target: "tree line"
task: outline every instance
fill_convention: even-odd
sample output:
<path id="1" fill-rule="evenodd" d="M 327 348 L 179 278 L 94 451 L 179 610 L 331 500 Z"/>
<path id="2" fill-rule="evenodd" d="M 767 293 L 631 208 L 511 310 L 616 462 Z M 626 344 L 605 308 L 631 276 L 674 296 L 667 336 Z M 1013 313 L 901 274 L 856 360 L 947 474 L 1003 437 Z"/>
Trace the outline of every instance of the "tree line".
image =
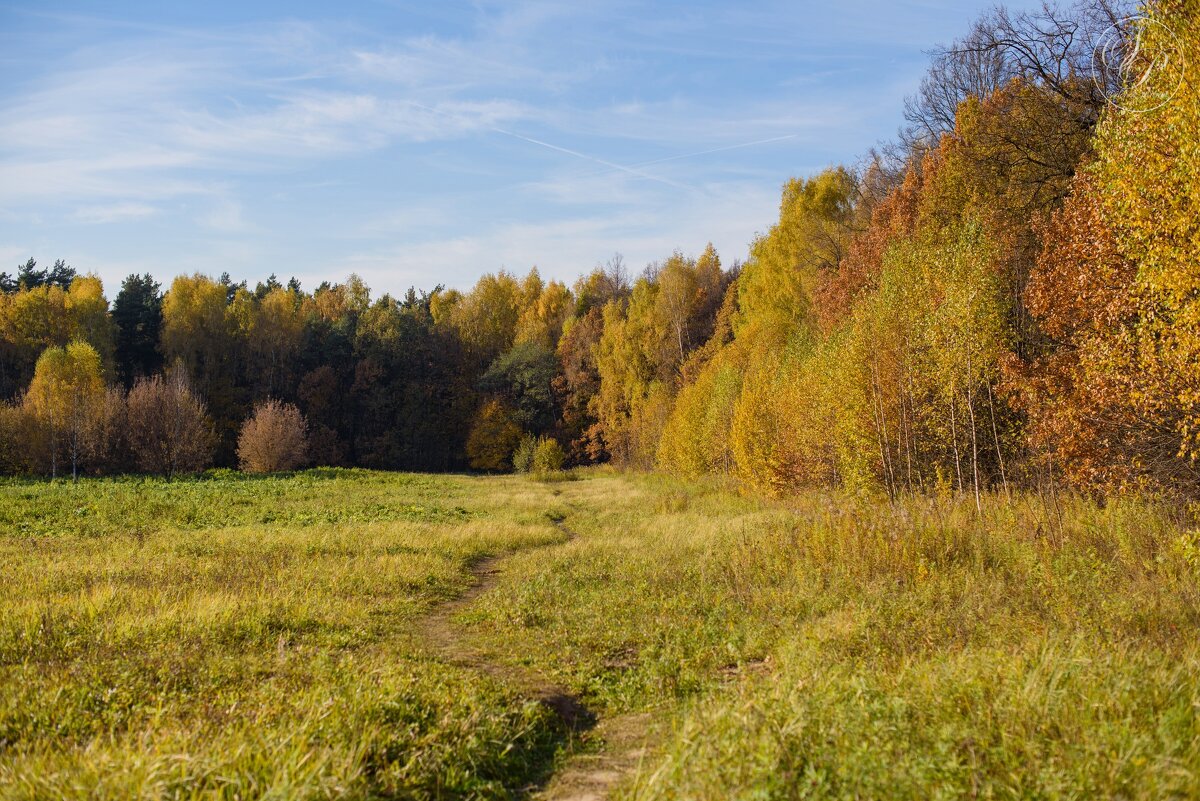
<path id="1" fill-rule="evenodd" d="M 754 241 L 746 260 L 726 267 L 710 244 L 697 258 L 676 252 L 632 278 L 618 256 L 568 286 L 538 275 L 488 274 L 467 292 L 443 289 L 375 298 L 357 277 L 310 291 L 271 278 L 255 287 L 200 275 L 178 277 L 163 293 L 149 275 L 126 278 L 110 309 L 98 280 L 59 264 L 42 272 L 32 260 L 13 277 L 0 274 L 0 396 L 11 400 L 0 415 L 5 470 L 48 472 L 67 461 L 93 471 L 154 468 L 102 434 L 122 402 L 132 432 L 138 392 L 171 390 L 204 406 L 198 430 L 209 431 L 211 464 L 235 465 L 245 423 L 270 401 L 295 409 L 307 434 L 303 458 L 312 463 L 426 470 L 504 470 L 528 463 L 535 448 L 553 441 L 568 464 L 613 463 L 690 475 L 719 474 L 771 495 L 820 484 L 892 494 L 944 490 L 970 494 L 1047 482 L 1099 493 L 1138 491 L 1196 495 L 1200 446 L 1200 112 L 1200 7 L 1192 0 L 1160 0 L 1139 15 L 1104 0 L 1086 0 L 1022 14 L 996 9 L 980 18 L 965 37 L 936 52 L 896 141 L 848 165 L 784 184 L 778 221 Z M 1097 59 L 1094 46 L 1111 28 L 1120 32 L 1112 58 Z"/>

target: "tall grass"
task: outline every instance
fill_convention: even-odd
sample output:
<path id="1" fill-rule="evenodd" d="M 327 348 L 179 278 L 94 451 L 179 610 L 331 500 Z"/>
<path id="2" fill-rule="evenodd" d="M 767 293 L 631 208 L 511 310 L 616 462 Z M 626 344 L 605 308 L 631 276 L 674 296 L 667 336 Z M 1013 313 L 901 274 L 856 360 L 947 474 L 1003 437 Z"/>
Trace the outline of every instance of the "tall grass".
<path id="1" fill-rule="evenodd" d="M 1074 497 L 987 497 L 981 504 L 936 496 L 890 502 L 815 493 L 777 504 L 740 497 L 719 486 L 595 470 L 555 484 L 516 478 L 402 476 L 358 471 L 318 471 L 249 480 L 229 473 L 177 483 L 138 480 L 0 483 L 0 798 L 499 798 L 516 796 L 550 770 L 567 736 L 553 716 L 493 675 L 445 663 L 420 638 L 419 616 L 469 586 L 469 566 L 484 555 L 508 553 L 497 582 L 457 620 L 482 651 L 544 673 L 580 693 L 602 714 L 652 710 L 657 743 L 621 792 L 634 799 L 947 798 L 1200 798 L 1200 532 L 1180 510 L 1130 500 L 1103 506 Z M 550 520 L 562 519 L 578 536 L 568 541 Z"/>
<path id="2" fill-rule="evenodd" d="M 1200 795 L 1200 576 L 1195 533 L 1173 509 L 1125 501 L 1102 508 L 1082 498 L 990 497 L 981 506 L 948 498 L 912 498 L 893 503 L 815 494 L 776 504 L 739 499 L 715 487 L 598 475 L 562 490 L 582 538 L 563 548 L 514 556 L 521 569 L 484 601 L 476 620 L 479 630 L 519 658 L 555 672 L 611 710 L 657 709 L 665 747 L 625 791 L 632 798 L 992 798 L 1193 797 Z"/>

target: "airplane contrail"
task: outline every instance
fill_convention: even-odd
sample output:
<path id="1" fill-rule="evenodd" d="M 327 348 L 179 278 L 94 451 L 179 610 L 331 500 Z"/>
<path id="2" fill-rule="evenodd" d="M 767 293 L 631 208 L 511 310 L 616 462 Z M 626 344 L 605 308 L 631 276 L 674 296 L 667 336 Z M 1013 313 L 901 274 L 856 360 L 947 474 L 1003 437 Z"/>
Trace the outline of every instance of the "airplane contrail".
<path id="1" fill-rule="evenodd" d="M 666 157 L 635 164 L 630 166 L 637 168 L 683 159 L 697 157 L 727 151 L 799 138 L 800 134 L 789 134 L 786 135 L 725 146 L 689 153 Z"/>
<path id="2" fill-rule="evenodd" d="M 605 167 L 687 191 L 696 191 L 694 188 L 644 171 L 639 168 L 669 162 L 798 138 L 800 134 L 791 134 L 661 158 L 630 165 L 623 165 L 494 126 L 486 126 L 486 130 L 508 136 L 538 146 L 598 164 Z M 459 119 L 458 115 L 412 101 L 407 101 L 410 105 L 432 113 Z"/>
<path id="3" fill-rule="evenodd" d="M 629 169 L 636 169 L 668 162 L 750 147 L 798 138 L 801 134 L 790 134 L 781 136 L 747 142 L 661 158 L 629 165 Z M 581 175 L 581 177 L 592 177 L 604 174 L 608 171 L 595 171 Z"/>
<path id="4" fill-rule="evenodd" d="M 549 143 L 499 128 L 493 127 L 490 130 L 527 142 L 602 165 L 612 169 L 628 173 L 638 177 L 662 183 L 680 189 L 688 191 L 693 191 L 691 187 L 642 171 L 634 167 L 622 165 Z"/>
<path id="5" fill-rule="evenodd" d="M 635 167 L 631 167 L 619 164 L 540 140 L 526 136 L 494 126 L 485 126 L 486 130 L 508 136 L 522 141 L 569 155 L 648 180 L 654 181 L 686 191 L 695 191 L 694 188 L 640 170 Z M 445 116 L 461 121 L 461 116 L 410 100 L 406 102 L 410 105 L 428 112 Z"/>

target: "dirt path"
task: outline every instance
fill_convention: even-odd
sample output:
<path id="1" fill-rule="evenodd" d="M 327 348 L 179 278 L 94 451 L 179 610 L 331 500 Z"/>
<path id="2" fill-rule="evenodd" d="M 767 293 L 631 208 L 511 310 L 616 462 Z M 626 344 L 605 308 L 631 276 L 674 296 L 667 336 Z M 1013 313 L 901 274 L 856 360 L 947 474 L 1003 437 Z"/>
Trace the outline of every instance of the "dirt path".
<path id="1" fill-rule="evenodd" d="M 649 715 L 629 715 L 601 719 L 586 706 L 578 696 L 533 670 L 497 661 L 495 656 L 473 644 L 454 621 L 455 617 L 496 584 L 504 557 L 490 557 L 475 564 L 471 571 L 475 583 L 458 598 L 438 605 L 422 620 L 418 631 L 423 640 L 446 662 L 480 671 L 516 688 L 521 694 L 538 700 L 554 711 L 574 735 L 569 756 L 545 786 L 533 794 L 544 801 L 599 801 L 607 798 L 618 783 L 636 770 L 645 752 L 645 743 L 650 719 Z M 570 542 L 578 536 L 561 521 L 554 521 Z"/>
<path id="2" fill-rule="evenodd" d="M 643 713 L 600 719 L 596 726 L 584 733 L 578 746 L 541 792 L 535 796 L 542 801 L 601 801 L 610 797 L 610 793 L 617 785 L 637 771 L 646 753 L 650 715 Z"/>

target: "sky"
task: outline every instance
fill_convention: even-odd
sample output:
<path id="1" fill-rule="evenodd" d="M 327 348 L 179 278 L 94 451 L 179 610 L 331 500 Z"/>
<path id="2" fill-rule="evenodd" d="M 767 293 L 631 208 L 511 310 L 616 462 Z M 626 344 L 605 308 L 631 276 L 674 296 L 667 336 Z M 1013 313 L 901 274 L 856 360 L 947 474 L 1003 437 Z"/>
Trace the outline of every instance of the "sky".
<path id="1" fill-rule="evenodd" d="M 229 274 L 236 280 L 297 277 L 307 289 L 357 273 L 378 293 L 443 285 L 467 290 L 481 274 L 502 269 L 569 281 L 619 252 L 633 272 L 678 250 L 697 255 L 711 240 L 727 264 L 746 256 L 749 243 L 775 220 L 783 181 L 856 160 L 875 143 L 892 138 L 901 122 L 904 97 L 915 92 L 933 47 L 961 35 L 989 3 L 972 0 L 878 0 L 636 3 L 613 0 L 290 2 L 123 0 L 10 4 L 0 1 L 0 270 L 10 271 L 31 256 L 46 266 L 58 258 L 102 278 L 111 299 L 127 274 L 149 272 L 165 284 L 181 273 Z"/>

